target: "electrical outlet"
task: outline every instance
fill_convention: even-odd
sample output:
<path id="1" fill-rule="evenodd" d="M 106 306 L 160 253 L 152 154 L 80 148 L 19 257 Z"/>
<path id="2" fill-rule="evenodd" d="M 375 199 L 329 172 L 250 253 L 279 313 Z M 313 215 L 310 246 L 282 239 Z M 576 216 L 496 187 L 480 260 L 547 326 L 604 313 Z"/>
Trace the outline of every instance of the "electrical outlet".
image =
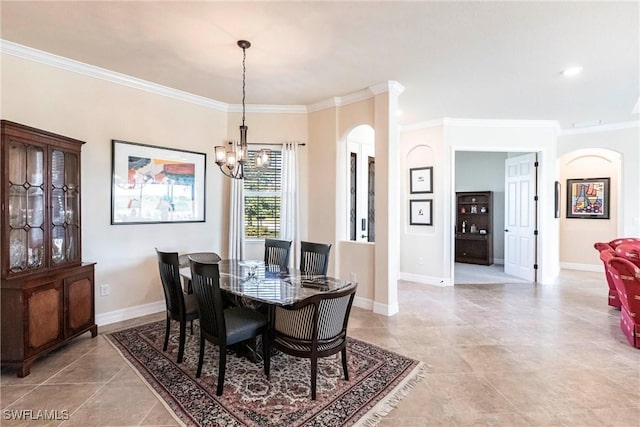
<path id="1" fill-rule="evenodd" d="M 418 261 L 417 259 L 419 265 L 423 265 L 424 263 L 424 258 L 422 257 L 418 257 Z"/>
<path id="2" fill-rule="evenodd" d="M 100 287 L 100 295 L 102 296 L 106 296 L 110 295 L 110 285 L 106 284 L 102 284 Z"/>

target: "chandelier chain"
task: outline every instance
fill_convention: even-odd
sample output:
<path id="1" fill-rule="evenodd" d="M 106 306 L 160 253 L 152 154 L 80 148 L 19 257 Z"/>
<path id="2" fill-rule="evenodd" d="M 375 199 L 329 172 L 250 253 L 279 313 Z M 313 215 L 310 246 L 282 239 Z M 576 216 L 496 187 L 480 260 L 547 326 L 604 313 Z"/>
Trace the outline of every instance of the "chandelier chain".
<path id="1" fill-rule="evenodd" d="M 243 47 L 243 62 L 242 64 L 243 68 L 242 89 L 242 124 L 244 127 L 245 123 L 245 86 L 246 64 L 246 49 L 247 48 Z"/>

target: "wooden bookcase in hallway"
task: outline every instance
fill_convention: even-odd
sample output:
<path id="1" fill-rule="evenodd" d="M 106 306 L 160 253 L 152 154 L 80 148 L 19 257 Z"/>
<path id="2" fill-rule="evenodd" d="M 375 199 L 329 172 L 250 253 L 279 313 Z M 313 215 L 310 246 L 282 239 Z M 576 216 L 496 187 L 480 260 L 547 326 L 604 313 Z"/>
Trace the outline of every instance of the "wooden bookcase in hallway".
<path id="1" fill-rule="evenodd" d="M 455 262 L 489 265 L 493 264 L 493 238 L 492 234 L 493 216 L 493 197 L 491 191 L 480 191 L 476 192 L 456 192 L 456 226 L 455 249 Z"/>

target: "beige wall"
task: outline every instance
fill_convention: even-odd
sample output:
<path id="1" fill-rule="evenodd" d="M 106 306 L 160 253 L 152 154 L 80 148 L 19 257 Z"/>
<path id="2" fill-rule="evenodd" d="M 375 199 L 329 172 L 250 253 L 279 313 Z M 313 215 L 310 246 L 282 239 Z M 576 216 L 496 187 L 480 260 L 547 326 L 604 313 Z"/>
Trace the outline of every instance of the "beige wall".
<path id="1" fill-rule="evenodd" d="M 443 189 L 449 167 L 442 163 L 444 144 L 443 126 L 435 126 L 402 133 L 402 143 L 401 147 L 402 159 L 401 163 L 402 185 L 400 205 L 401 245 L 400 270 L 404 279 L 436 284 L 440 283 L 444 274 L 443 269 L 444 261 L 447 255 L 442 249 L 444 236 L 443 226 L 444 212 L 443 206 L 444 200 Z M 433 166 L 433 194 L 410 195 L 409 170 L 412 168 Z M 409 225 L 409 203 L 410 199 L 433 199 L 433 226 L 421 226 Z"/>
<path id="2" fill-rule="evenodd" d="M 82 158 L 82 229 L 83 261 L 96 262 L 96 290 L 102 284 L 110 284 L 112 295 L 103 297 L 96 293 L 96 312 L 99 320 L 101 314 L 110 313 L 112 321 L 125 309 L 163 301 L 155 257 L 154 247 L 182 252 L 214 250 L 226 255 L 228 178 L 223 177 L 213 159 L 213 147 L 230 138 L 237 138 L 239 121 L 225 112 L 34 62 L 2 54 L 2 118 L 85 141 Z M 207 154 L 206 223 L 129 225 L 110 225 L 111 139 L 190 150 Z M 247 115 L 250 137 L 265 141 L 306 140 L 306 114 L 278 115 Z M 306 174 L 302 165 L 302 181 L 305 186 Z M 304 213 L 306 207 L 306 195 L 302 195 Z"/>
<path id="3" fill-rule="evenodd" d="M 640 141 L 640 123 L 634 122 L 618 128 L 605 126 L 565 132 L 559 136 L 558 151 L 561 189 L 560 256 L 563 267 L 568 268 L 590 269 L 600 271 L 603 267 L 593 246 L 595 241 L 609 241 L 617 237 L 640 237 Z M 566 178 L 588 178 L 591 177 L 611 177 L 611 201 L 610 220 L 566 219 Z"/>
<path id="4" fill-rule="evenodd" d="M 560 205 L 561 209 L 560 222 L 560 261 L 564 266 L 579 267 L 574 264 L 600 264 L 599 253 L 593 247 L 593 243 L 603 241 L 607 242 L 617 237 L 619 210 L 618 190 L 620 183 L 618 175 L 620 168 L 620 155 L 610 150 L 588 149 L 575 151 L 564 156 L 559 160 L 561 190 Z M 567 206 L 567 179 L 594 178 L 602 177 L 610 177 L 610 190 L 609 209 L 610 219 L 586 219 L 566 218 Z"/>
<path id="5" fill-rule="evenodd" d="M 330 273 L 348 280 L 355 273 L 358 282 L 357 305 L 371 307 L 380 312 L 388 312 L 388 305 L 395 305 L 396 282 L 390 278 L 390 272 L 395 275 L 398 267 L 389 267 L 389 258 L 398 255 L 397 245 L 389 242 L 389 212 L 396 216 L 397 206 L 390 197 L 398 194 L 390 190 L 389 170 L 394 154 L 389 151 L 390 130 L 389 121 L 390 97 L 386 92 L 365 100 L 339 107 L 333 107 L 309 114 L 309 158 L 314 159 L 308 163 L 309 187 L 309 240 L 333 243 Z M 354 127 L 365 124 L 372 126 L 375 132 L 376 174 L 375 186 L 376 196 L 376 244 L 343 241 L 342 229 L 337 225 L 343 221 L 347 188 L 346 169 L 346 137 Z M 395 171 L 398 167 L 392 165 L 391 170 Z M 397 221 L 392 225 L 397 228 Z"/>

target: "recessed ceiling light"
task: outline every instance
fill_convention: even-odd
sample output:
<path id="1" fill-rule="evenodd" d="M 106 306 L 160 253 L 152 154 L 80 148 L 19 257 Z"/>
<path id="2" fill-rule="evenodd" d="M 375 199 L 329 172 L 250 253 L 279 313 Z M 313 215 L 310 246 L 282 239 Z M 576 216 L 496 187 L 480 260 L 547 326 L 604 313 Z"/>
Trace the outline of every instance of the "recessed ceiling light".
<path id="1" fill-rule="evenodd" d="M 396 116 L 398 117 L 402 116 L 403 112 L 402 110 L 396 110 Z"/>
<path id="2" fill-rule="evenodd" d="M 581 66 L 574 66 L 566 69 L 561 73 L 566 77 L 573 77 L 581 73 L 583 69 Z"/>

